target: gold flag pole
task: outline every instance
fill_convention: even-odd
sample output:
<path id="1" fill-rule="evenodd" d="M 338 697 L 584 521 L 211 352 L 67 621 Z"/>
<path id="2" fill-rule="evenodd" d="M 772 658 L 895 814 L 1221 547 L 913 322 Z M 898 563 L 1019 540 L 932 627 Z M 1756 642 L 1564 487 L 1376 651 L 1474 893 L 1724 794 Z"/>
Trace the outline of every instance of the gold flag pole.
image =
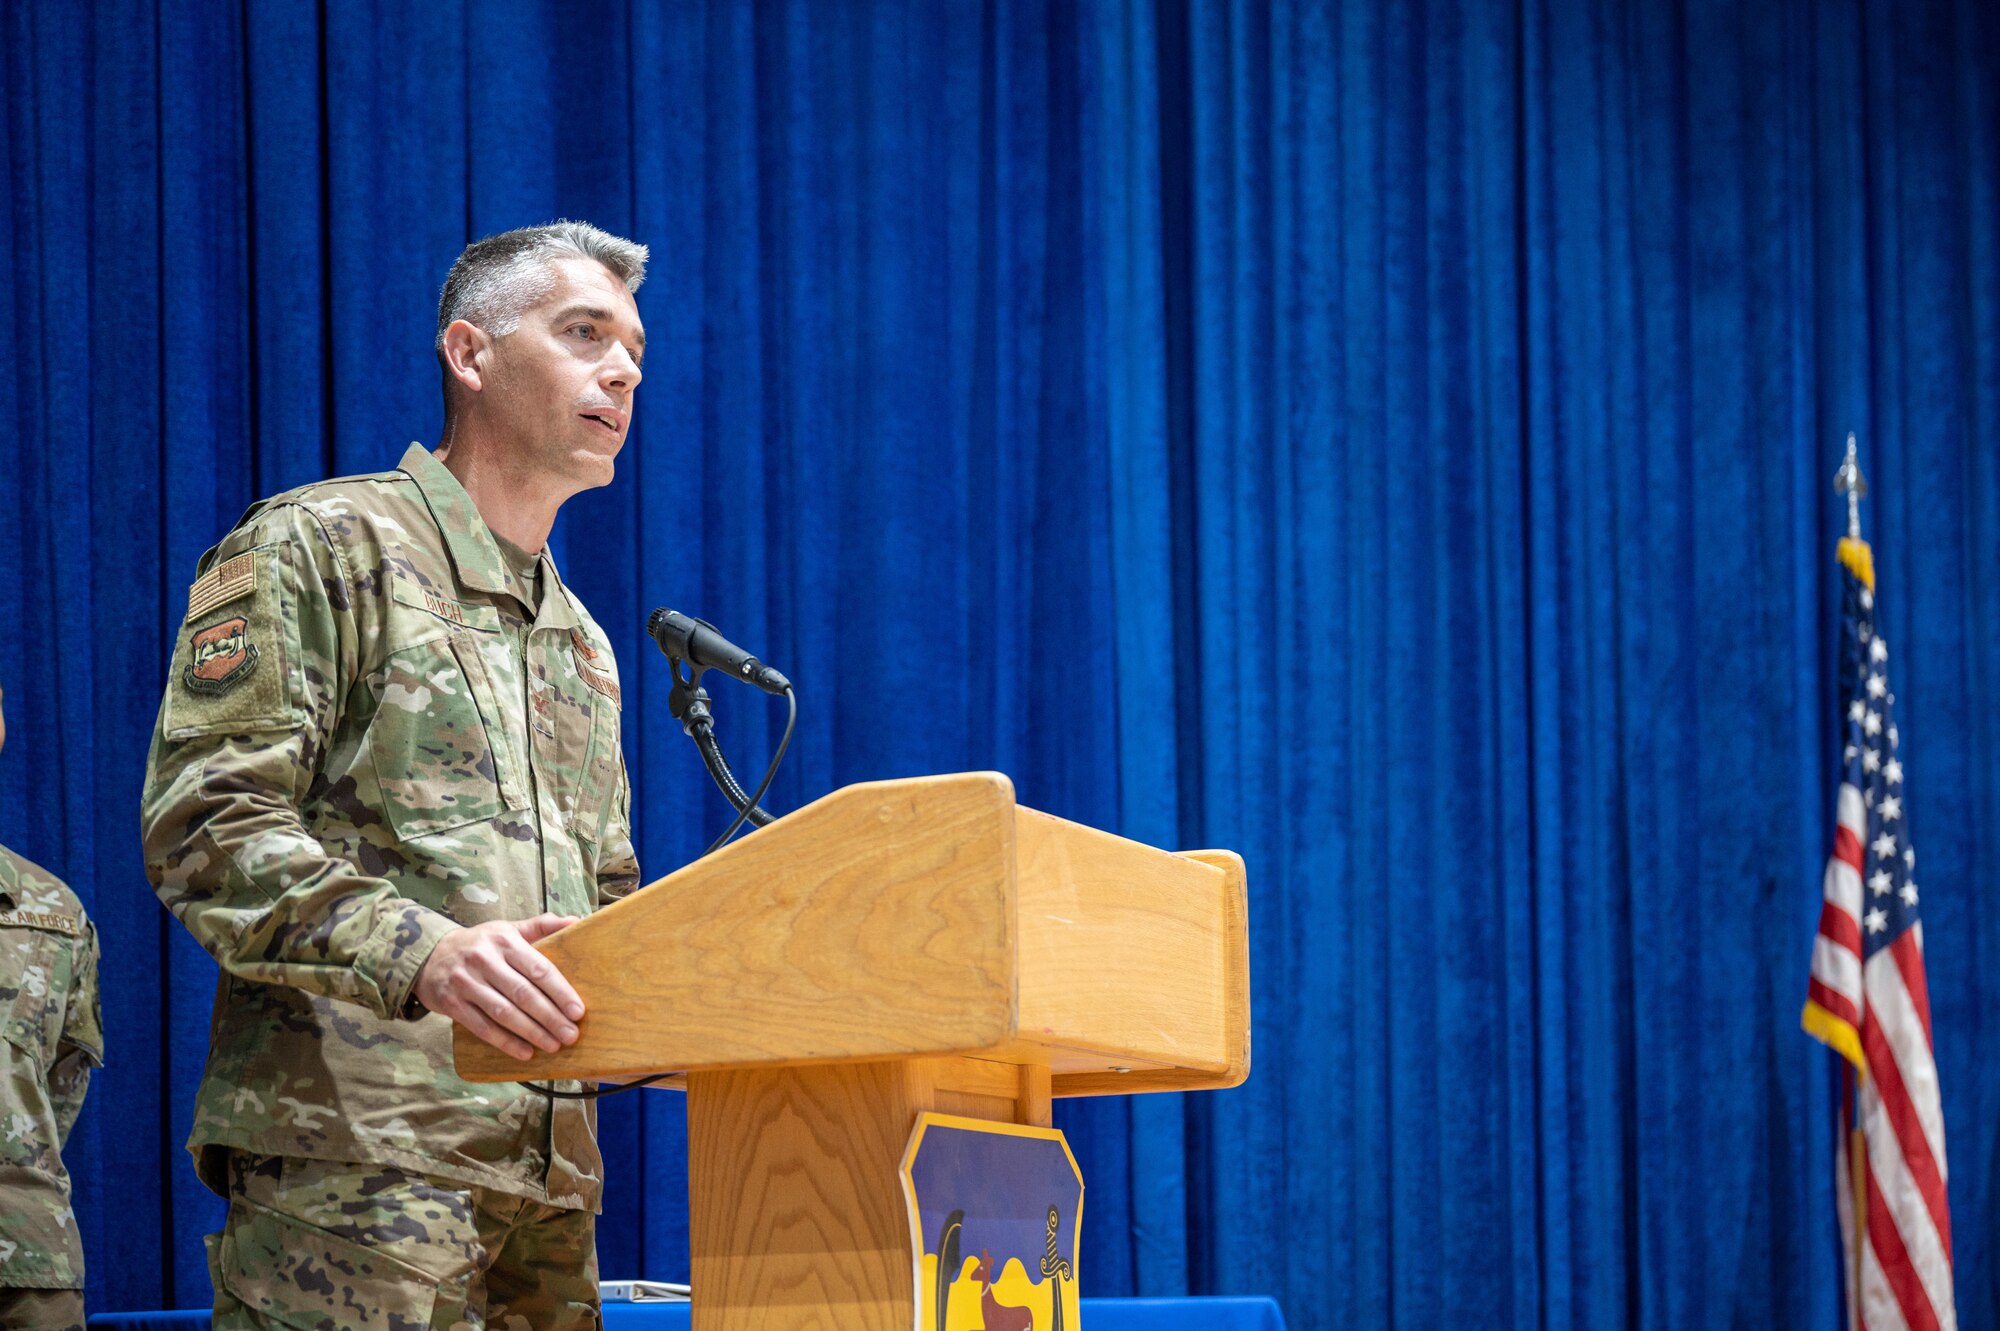
<path id="1" fill-rule="evenodd" d="M 1853 1287 L 1850 1293 L 1849 1326 L 1861 1326 L 1862 1261 L 1867 1209 L 1867 1148 L 1858 1113 L 1850 1120 L 1848 1103 L 1842 1103 L 1842 1118 L 1847 1121 L 1849 1177 L 1853 1231 L 1849 1245 L 1853 1254 Z M 1846 453 L 1834 481 L 1835 491 L 1845 495 L 1848 509 L 1847 540 L 1859 544 L 1861 540 L 1860 501 L 1867 493 L 1868 487 L 1858 465 L 1856 434 L 1850 430 L 1847 436 Z M 1858 1099 L 1861 1073 L 1849 1063 L 1843 1082 L 1844 1093 L 1851 1085 L 1853 1098 Z"/>

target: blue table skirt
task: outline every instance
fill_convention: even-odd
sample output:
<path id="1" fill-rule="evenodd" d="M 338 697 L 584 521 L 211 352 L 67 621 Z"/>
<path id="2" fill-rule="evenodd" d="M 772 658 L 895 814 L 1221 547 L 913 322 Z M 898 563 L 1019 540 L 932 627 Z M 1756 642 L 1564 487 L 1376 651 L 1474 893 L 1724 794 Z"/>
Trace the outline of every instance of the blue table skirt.
<path id="1" fill-rule="evenodd" d="M 1081 1300 L 1082 1321 L 1089 1331 L 1180 1331 L 1199 1327 L 1205 1331 L 1284 1331 L 1284 1323 L 1276 1302 L 1268 1298 L 1096 1299 Z M 689 1304 L 614 1304 L 605 1306 L 605 1331 L 678 1331 L 689 1326 Z M 87 1321 L 90 1328 L 136 1328 L 142 1331 L 190 1331 L 210 1325 L 207 1311 L 187 1312 L 148 1312 L 92 1315 Z"/>

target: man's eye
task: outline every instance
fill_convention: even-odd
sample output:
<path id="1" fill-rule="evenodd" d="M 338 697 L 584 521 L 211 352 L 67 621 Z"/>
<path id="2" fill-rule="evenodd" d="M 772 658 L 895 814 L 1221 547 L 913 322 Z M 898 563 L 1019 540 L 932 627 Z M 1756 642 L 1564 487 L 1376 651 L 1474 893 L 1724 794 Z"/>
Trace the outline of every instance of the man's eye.
<path id="1" fill-rule="evenodd" d="M 573 325 L 569 331 L 579 334 L 587 339 L 594 337 L 594 329 L 592 325 L 586 324 Z"/>

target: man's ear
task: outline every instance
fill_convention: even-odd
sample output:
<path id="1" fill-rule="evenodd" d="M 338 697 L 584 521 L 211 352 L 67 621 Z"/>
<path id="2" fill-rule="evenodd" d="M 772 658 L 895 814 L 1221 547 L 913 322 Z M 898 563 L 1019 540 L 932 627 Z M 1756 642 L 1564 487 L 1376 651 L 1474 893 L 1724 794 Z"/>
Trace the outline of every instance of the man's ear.
<path id="1" fill-rule="evenodd" d="M 491 338 L 481 329 L 464 320 L 454 320 L 445 331 L 442 352 L 447 372 L 469 391 L 478 392 L 483 390 L 485 374 L 490 367 L 493 342 Z"/>

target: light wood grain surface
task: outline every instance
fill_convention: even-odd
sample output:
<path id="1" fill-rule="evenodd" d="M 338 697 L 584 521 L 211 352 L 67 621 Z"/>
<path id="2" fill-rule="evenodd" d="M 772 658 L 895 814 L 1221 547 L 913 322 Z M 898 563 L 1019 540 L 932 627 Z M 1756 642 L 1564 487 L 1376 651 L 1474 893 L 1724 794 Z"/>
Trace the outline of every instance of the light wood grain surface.
<path id="1" fill-rule="evenodd" d="M 1051 1070 L 1055 1096 L 1226 1088 L 1242 1082 L 1249 1070 L 1247 887 L 1242 860 L 1231 851 L 1167 852 L 1015 805 L 1011 785 L 997 774 L 978 773 L 851 785 L 541 943 L 587 1003 L 582 1039 L 565 1051 L 518 1064 L 458 1030 L 455 1034 L 459 1071 L 472 1080 L 565 1077 L 617 1080 L 664 1071 L 865 1061 L 900 1055 L 972 1054 Z"/>
<path id="2" fill-rule="evenodd" d="M 1009 1065 L 967 1059 L 937 1058 L 785 1069 L 698 1072 L 689 1075 L 689 1177 L 694 1331 L 908 1331 L 915 1317 L 915 1262 L 899 1164 L 919 1113 L 930 1110 L 999 1121 L 1047 1123 L 1048 1089 Z"/>
<path id="3" fill-rule="evenodd" d="M 1217 1074 L 1230 1064 L 1230 1042 L 1223 1001 L 1227 985 L 1227 874 L 1210 865 L 1022 808 L 1016 814 L 1020 965 L 1020 1039 L 1070 1050 L 1100 1049 L 1126 1066 L 1146 1062 Z"/>
<path id="4" fill-rule="evenodd" d="M 1228 850 L 1180 851 L 1176 858 L 1197 862 L 1218 872 L 1222 881 L 1214 888 L 1220 907 L 1220 989 L 1212 996 L 1219 1023 L 1223 1058 L 1221 1068 L 1193 1067 L 1184 1059 L 1176 1063 L 1148 1062 L 1129 1057 L 1115 1049 L 1078 1058 L 1073 1050 L 1066 1064 L 1058 1061 L 1053 1093 L 1059 1097 L 1152 1092 L 1227 1089 L 1245 1082 L 1251 1069 L 1251 1018 L 1246 867 L 1240 855 Z M 1088 1059 L 1098 1060 L 1095 1067 L 1077 1066 Z M 1103 1064 L 1107 1052 L 1114 1062 Z"/>
<path id="5" fill-rule="evenodd" d="M 612 905 L 539 945 L 576 988 L 587 1009 L 576 1044 L 520 1064 L 458 1030 L 455 1049 L 460 1074 L 472 1080 L 571 1077 L 621 1078 L 664 1070 L 796 1064 L 976 1050 L 1009 1040 L 1014 1024 L 1014 808 L 1011 784 L 999 774 L 978 773 L 859 784 L 842 789 Z"/>

